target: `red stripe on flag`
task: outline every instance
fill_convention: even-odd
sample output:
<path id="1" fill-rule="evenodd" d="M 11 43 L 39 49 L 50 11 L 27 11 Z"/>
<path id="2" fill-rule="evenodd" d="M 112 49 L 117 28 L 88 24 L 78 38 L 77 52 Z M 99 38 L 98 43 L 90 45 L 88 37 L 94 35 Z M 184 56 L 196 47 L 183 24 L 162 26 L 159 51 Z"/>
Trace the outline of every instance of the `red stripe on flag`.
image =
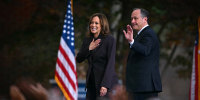
<path id="1" fill-rule="evenodd" d="M 72 95 L 69 90 L 66 86 L 65 84 L 59 75 L 57 71 L 55 71 L 55 74 L 59 81 L 62 85 L 62 86 L 67 93 L 70 99 L 73 100 L 75 99 L 73 98 Z"/>
<path id="2" fill-rule="evenodd" d="M 198 46 L 196 46 L 195 49 L 195 100 L 198 100 L 199 96 L 198 98 L 198 87 L 199 89 L 198 85 L 199 81 L 198 83 L 199 79 L 198 81 Z"/>
<path id="3" fill-rule="evenodd" d="M 77 77 L 76 69 L 75 68 L 73 64 L 69 58 L 69 57 L 66 53 L 62 46 L 60 44 L 59 48 L 60 52 L 61 52 L 65 59 L 68 63 L 70 67 L 75 75 Z M 78 86 L 77 78 L 76 79 L 76 85 Z"/>
<path id="4" fill-rule="evenodd" d="M 74 90 L 75 92 L 76 90 L 76 86 L 72 79 L 71 78 L 69 74 L 62 63 L 59 59 L 58 57 L 57 62 L 58 66 L 59 66 L 65 75 L 69 82 L 72 86 Z"/>
<path id="5" fill-rule="evenodd" d="M 200 98 L 200 81 L 199 83 L 200 79 L 200 72 L 199 74 L 200 70 L 200 17 L 199 15 L 198 22 L 198 38 L 197 36 L 198 39 L 196 49 L 197 47 L 196 53 L 196 57 L 197 55 L 196 60 L 196 66 L 198 70 L 197 76 L 198 74 L 197 81 L 198 81 L 197 84 L 198 84 L 197 91 L 198 91 L 197 95 L 197 99 L 199 100 Z"/>
<path id="6" fill-rule="evenodd" d="M 200 100 L 200 81 L 199 83 L 200 79 L 200 72 L 199 74 L 200 70 L 200 17 L 199 15 L 198 22 L 198 31 L 197 36 L 195 42 L 194 52 L 193 55 L 194 53 L 193 58 L 193 63 L 192 74 L 191 81 L 190 92 L 190 96 L 189 94 L 190 99 L 188 100 Z"/>
<path id="7" fill-rule="evenodd" d="M 59 49 L 60 51 L 68 63 L 74 74 L 76 75 L 76 71 L 74 65 L 73 64 L 66 53 L 65 52 L 61 45 L 60 44 Z"/>

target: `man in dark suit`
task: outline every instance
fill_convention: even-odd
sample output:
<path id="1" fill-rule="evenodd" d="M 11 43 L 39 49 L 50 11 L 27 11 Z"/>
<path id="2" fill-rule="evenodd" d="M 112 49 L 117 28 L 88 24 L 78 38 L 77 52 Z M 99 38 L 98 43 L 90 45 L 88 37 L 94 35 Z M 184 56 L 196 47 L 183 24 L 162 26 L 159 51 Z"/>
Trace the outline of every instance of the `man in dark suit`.
<path id="1" fill-rule="evenodd" d="M 126 83 L 127 91 L 133 96 L 133 100 L 146 100 L 150 98 L 158 97 L 158 93 L 162 91 L 161 78 L 160 79 L 159 66 L 159 41 L 155 33 L 152 29 L 148 24 L 148 16 L 149 14 L 147 10 L 140 8 L 136 8 L 132 10 L 131 19 L 131 25 L 127 25 L 127 31 L 123 30 L 124 35 L 130 44 L 130 51 L 128 56 L 126 74 Z M 133 33 L 134 33 L 135 37 L 133 39 Z M 136 33 L 133 32 L 138 32 Z"/>

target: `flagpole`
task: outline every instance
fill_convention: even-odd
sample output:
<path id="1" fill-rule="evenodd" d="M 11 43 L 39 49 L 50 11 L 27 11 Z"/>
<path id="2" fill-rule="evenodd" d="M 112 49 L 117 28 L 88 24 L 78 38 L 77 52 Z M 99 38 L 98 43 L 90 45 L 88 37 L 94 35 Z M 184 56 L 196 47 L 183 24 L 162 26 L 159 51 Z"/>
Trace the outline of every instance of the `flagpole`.
<path id="1" fill-rule="evenodd" d="M 71 10 L 73 16 L 73 0 L 71 0 Z"/>

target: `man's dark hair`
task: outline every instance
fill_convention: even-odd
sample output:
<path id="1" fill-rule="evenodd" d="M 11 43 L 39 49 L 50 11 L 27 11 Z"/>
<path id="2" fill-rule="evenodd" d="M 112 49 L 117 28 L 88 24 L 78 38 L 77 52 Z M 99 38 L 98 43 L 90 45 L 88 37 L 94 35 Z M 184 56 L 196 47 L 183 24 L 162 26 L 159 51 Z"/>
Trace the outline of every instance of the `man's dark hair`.
<path id="1" fill-rule="evenodd" d="M 139 9 L 141 12 L 141 17 L 145 18 L 144 17 L 150 18 L 149 17 L 149 12 L 145 9 L 141 8 L 134 8 L 133 11 L 138 10 Z"/>

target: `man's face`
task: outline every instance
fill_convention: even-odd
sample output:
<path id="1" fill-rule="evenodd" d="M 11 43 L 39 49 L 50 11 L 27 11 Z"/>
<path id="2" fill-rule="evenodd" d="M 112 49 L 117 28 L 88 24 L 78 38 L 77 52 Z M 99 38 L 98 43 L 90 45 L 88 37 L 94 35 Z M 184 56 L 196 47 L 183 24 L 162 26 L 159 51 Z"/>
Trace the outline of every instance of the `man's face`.
<path id="1" fill-rule="evenodd" d="M 134 10 L 131 15 L 131 23 L 133 30 L 139 31 L 140 30 L 146 25 L 147 25 L 147 17 L 143 17 L 142 18 L 141 13 L 139 9 L 135 10 Z"/>

